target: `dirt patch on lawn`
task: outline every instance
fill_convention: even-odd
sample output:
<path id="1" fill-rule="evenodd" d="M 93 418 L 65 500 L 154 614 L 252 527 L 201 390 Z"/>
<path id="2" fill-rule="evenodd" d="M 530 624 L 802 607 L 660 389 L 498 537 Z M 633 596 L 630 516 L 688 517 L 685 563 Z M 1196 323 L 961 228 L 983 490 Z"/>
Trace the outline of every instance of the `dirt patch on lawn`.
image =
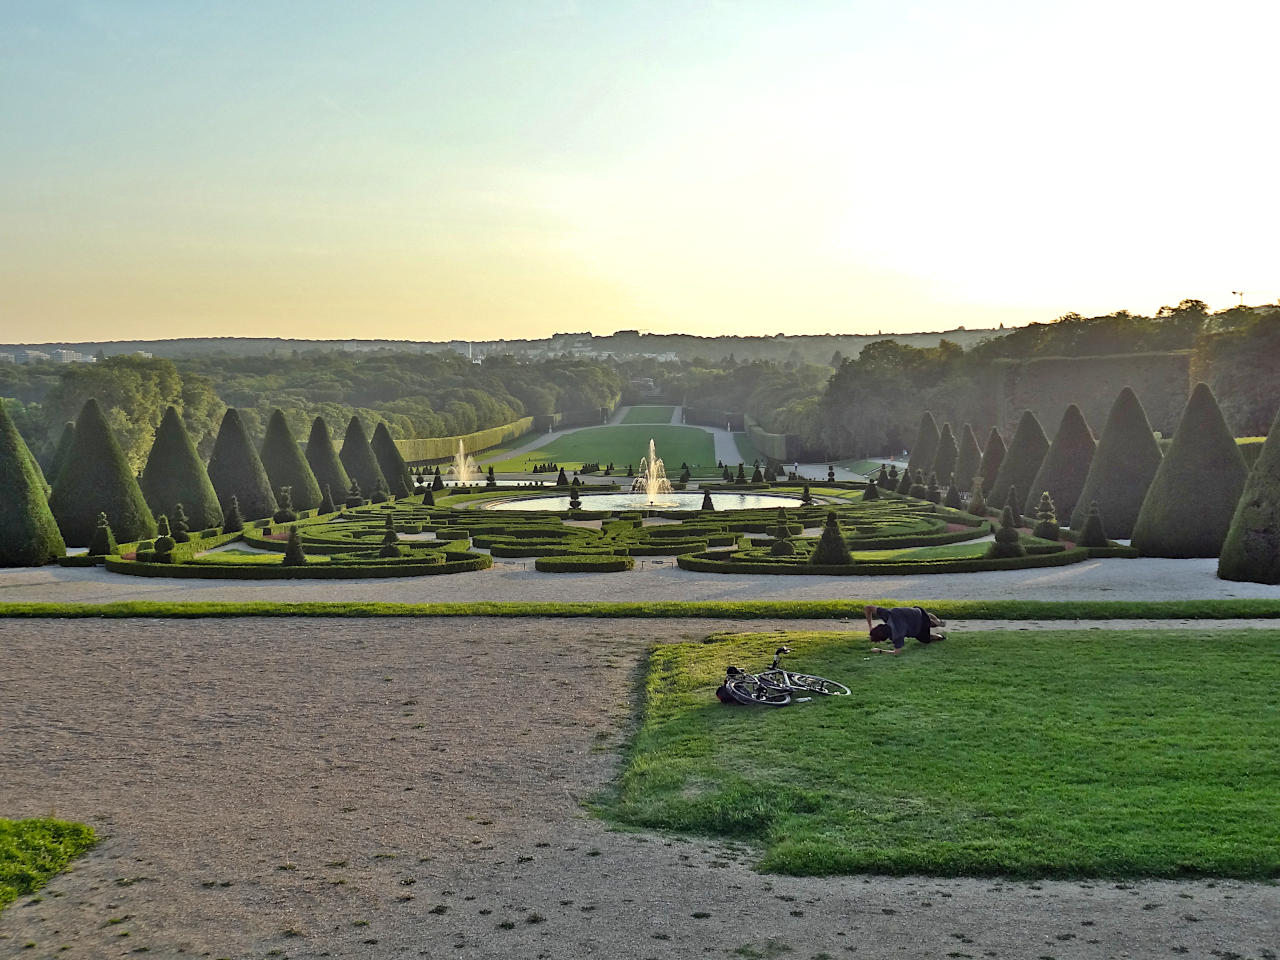
<path id="1" fill-rule="evenodd" d="M 700 621 L 472 620 L 5 621 L 3 628 L 4 671 L 0 676 L 0 816 L 53 814 L 94 824 L 104 840 L 41 894 L 0 912 L 0 957 L 586 957 L 1083 957 L 1204 955 L 1273 958 L 1280 935 L 1280 889 L 1267 884 L 958 881 L 915 878 L 796 879 L 755 874 L 747 848 L 645 834 L 615 832 L 583 811 L 582 801 L 611 782 L 631 724 L 642 653 L 654 639 L 678 641 L 725 629 L 815 628 L 816 624 Z"/>

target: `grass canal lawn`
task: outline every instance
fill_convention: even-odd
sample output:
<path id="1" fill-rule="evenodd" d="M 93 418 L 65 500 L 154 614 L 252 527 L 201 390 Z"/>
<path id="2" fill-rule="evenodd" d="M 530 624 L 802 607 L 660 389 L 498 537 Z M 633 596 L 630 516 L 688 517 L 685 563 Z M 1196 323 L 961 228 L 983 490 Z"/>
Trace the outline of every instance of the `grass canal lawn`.
<path id="1" fill-rule="evenodd" d="M 70 861 L 94 845 L 96 838 L 93 829 L 85 825 L 49 819 L 12 820 L 0 818 L 0 910 L 17 898 L 32 893 L 45 885 L 51 877 L 66 868 Z"/>
<path id="2" fill-rule="evenodd" d="M 670 406 L 649 406 L 636 406 L 629 409 L 621 420 L 622 424 L 670 424 L 676 407 Z"/>
<path id="3" fill-rule="evenodd" d="M 793 874 L 879 873 L 940 875 L 1280 877 L 1280 717 L 1274 678 L 1280 670 L 1280 630 L 1210 637 L 1189 630 L 961 633 L 927 648 L 914 642 L 898 657 L 869 655 L 865 636 L 801 633 L 741 635 L 656 648 L 647 670 L 645 711 L 616 796 L 605 802 L 607 814 L 627 824 L 748 840 L 762 846 L 762 869 Z M 759 671 L 783 640 L 793 649 L 786 666 L 847 683 L 853 694 L 777 708 L 721 706 L 713 694 L 728 664 Z"/>
<path id="4" fill-rule="evenodd" d="M 711 434 L 695 427 L 664 425 L 638 425 L 634 424 L 586 428 L 562 435 L 548 444 L 517 457 L 493 464 L 496 471 L 523 471 L 538 463 L 558 463 L 570 470 L 587 462 L 614 463 L 615 473 L 625 473 L 628 463 L 637 468 L 641 459 L 647 457 L 649 440 L 654 439 L 658 458 L 663 459 L 668 476 L 679 477 L 681 462 L 701 465 L 701 474 L 716 474 L 714 445 Z"/>

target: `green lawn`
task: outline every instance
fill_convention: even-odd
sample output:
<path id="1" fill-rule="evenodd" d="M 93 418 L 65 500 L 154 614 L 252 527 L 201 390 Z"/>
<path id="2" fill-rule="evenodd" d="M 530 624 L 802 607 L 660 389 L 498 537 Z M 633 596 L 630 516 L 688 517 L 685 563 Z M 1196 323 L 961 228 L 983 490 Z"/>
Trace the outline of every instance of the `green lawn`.
<path id="1" fill-rule="evenodd" d="M 714 445 L 710 434 L 698 428 L 679 425 L 637 425 L 633 424 L 586 428 L 561 435 L 547 445 L 513 459 L 508 459 L 494 465 L 497 471 L 517 471 L 526 469 L 536 463 L 559 463 L 571 469 L 585 462 L 615 463 L 615 472 L 621 470 L 624 474 L 627 463 L 638 467 L 640 459 L 647 456 L 650 437 L 655 440 L 658 457 L 664 461 L 669 476 L 678 476 L 681 462 L 715 466 Z"/>
<path id="2" fill-rule="evenodd" d="M 617 795 L 604 803 L 608 814 L 628 824 L 743 839 L 761 845 L 765 870 L 799 874 L 871 872 L 939 875 L 1280 877 L 1280 719 L 1273 680 L 1280 668 L 1280 631 L 1209 636 L 1191 631 L 1062 632 L 961 634 L 927 648 L 914 643 L 899 657 L 868 655 L 866 639 L 834 634 L 746 635 L 656 648 L 646 678 L 647 705 Z M 760 669 L 783 638 L 794 650 L 788 666 L 844 681 L 854 695 L 773 709 L 722 706 L 713 694 L 727 664 Z"/>
<path id="3" fill-rule="evenodd" d="M 868 476 L 877 472 L 882 464 L 874 461 L 859 459 L 853 459 L 837 462 L 836 466 L 846 469 L 863 476 Z"/>
<path id="4" fill-rule="evenodd" d="M 670 424 L 675 410 L 675 406 L 634 406 L 628 410 L 620 422 L 624 424 Z"/>
<path id="5" fill-rule="evenodd" d="M 744 432 L 732 434 L 740 460 L 744 464 L 749 465 L 758 460 L 763 464 L 764 459 L 754 446 L 748 434 Z M 736 468 L 736 464 L 728 464 L 732 468 Z"/>
<path id="6" fill-rule="evenodd" d="M 49 819 L 15 820 L 0 818 L 0 909 L 19 897 L 27 895 L 43 887 L 53 875 L 65 869 L 71 860 L 94 845 L 96 838 L 93 829 L 85 825 Z"/>

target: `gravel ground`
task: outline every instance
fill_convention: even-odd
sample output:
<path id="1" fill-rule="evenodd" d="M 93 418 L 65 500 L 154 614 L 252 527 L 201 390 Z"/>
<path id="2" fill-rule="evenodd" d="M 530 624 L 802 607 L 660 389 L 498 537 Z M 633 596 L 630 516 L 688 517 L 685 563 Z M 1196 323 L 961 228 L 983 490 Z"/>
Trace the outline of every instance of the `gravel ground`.
<path id="1" fill-rule="evenodd" d="M 95 824 L 104 840 L 42 893 L 0 912 L 0 957 L 207 957 L 680 958 L 695 956 L 1095 958 L 1196 956 L 1274 958 L 1280 939 L 1280 887 L 1234 882 L 1025 882 L 864 877 L 803 879 L 757 875 L 748 849 L 648 834 L 611 832 L 580 805 L 616 776 L 620 746 L 631 728 L 642 654 L 653 641 L 689 639 L 742 624 L 707 621 L 463 620 L 3 621 L 5 666 L 0 678 L 0 810 L 9 817 L 54 814 Z M 806 628 L 817 624 L 752 622 L 749 629 Z"/>
<path id="2" fill-rule="evenodd" d="M 1093 560 L 1063 567 L 964 574 L 852 577 L 737 575 L 682 571 L 669 559 L 639 558 L 633 572 L 609 574 L 545 574 L 534 571 L 532 560 L 496 561 L 492 570 L 452 575 L 378 580 L 240 581 L 153 579 L 107 573 L 101 568 L 0 568 L 0 602 L 47 601 L 93 603 L 130 600 L 186 601 L 327 600 L 420 602 L 480 600 L 549 601 L 786 600 L 848 598 L 920 599 L 1175 600 L 1222 598 L 1280 598 L 1280 587 L 1220 580 L 1216 576 L 1216 560 L 1112 559 Z"/>

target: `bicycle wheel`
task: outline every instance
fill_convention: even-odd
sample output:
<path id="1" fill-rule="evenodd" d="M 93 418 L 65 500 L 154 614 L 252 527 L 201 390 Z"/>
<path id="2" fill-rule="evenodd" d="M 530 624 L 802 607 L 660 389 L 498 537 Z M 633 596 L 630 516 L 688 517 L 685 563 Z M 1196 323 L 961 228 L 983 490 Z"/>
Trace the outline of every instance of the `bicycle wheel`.
<path id="1" fill-rule="evenodd" d="M 726 680 L 725 687 L 738 702 L 747 705 L 774 706 L 785 706 L 791 702 L 791 696 L 789 692 L 766 686 L 758 681 L 755 677 L 749 675 Z"/>
<path id="2" fill-rule="evenodd" d="M 768 669 L 756 675 L 756 679 L 764 686 L 775 690 L 789 692 L 793 689 L 787 679 L 787 672 L 781 669 Z"/>
<path id="3" fill-rule="evenodd" d="M 846 685 L 817 676 L 787 672 L 787 678 L 791 691 L 801 690 L 826 695 L 844 696 L 852 693 Z"/>

